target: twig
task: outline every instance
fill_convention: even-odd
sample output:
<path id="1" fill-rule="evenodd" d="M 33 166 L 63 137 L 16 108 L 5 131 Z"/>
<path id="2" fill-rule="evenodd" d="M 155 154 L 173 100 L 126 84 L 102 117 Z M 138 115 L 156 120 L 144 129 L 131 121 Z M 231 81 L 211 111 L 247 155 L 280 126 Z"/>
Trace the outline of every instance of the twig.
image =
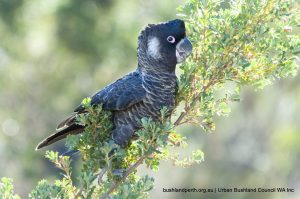
<path id="1" fill-rule="evenodd" d="M 194 96 L 192 101 L 190 105 L 186 108 L 184 112 L 183 111 L 174 123 L 174 126 L 178 126 L 183 118 L 187 115 L 190 110 L 195 106 L 197 102 L 199 97 L 200 97 L 201 93 L 206 91 L 209 87 L 215 83 L 214 79 L 213 81 L 212 79 L 207 85 L 203 87 L 202 91 L 198 93 L 198 94 Z"/>
<path id="2" fill-rule="evenodd" d="M 110 187 L 108 191 L 103 194 L 100 198 L 100 199 L 104 199 L 108 198 L 110 193 L 112 193 L 124 180 L 125 182 L 125 180 L 136 168 L 143 163 L 144 159 L 151 155 L 151 153 L 148 154 L 143 156 L 134 164 L 129 168 L 119 181 L 115 182 L 114 181 L 111 187 Z"/>
<path id="3" fill-rule="evenodd" d="M 84 188 L 82 185 L 74 197 L 74 199 L 78 199 Z M 91 184 L 97 177 L 97 176 L 101 175 L 102 171 L 99 173 L 94 175 L 90 181 Z"/>
<path id="4" fill-rule="evenodd" d="M 74 197 L 74 199 L 78 199 L 83 190 L 83 187 L 81 187 Z"/>
<path id="5" fill-rule="evenodd" d="M 108 169 L 108 166 L 106 166 L 106 167 L 102 169 L 98 176 L 98 185 L 100 186 L 103 181 L 102 180 L 102 179 L 104 175 Z"/>
<path id="6" fill-rule="evenodd" d="M 174 123 L 174 126 L 177 126 L 181 124 L 181 122 L 183 119 L 196 104 L 199 99 L 200 95 L 204 92 L 215 83 L 217 79 L 212 79 L 207 83 L 209 84 L 206 84 L 198 94 L 194 95 L 194 96 L 191 103 L 187 108 L 186 106 L 184 113 L 183 111 Z M 225 64 L 224 65 L 222 68 L 222 70 L 226 69 L 232 62 L 232 60 L 229 61 Z"/>

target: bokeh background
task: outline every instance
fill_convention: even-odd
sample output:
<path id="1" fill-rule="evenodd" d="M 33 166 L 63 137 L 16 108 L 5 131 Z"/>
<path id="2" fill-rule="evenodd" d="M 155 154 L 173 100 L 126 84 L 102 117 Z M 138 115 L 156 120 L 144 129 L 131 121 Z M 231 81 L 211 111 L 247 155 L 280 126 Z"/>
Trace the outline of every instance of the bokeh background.
<path id="1" fill-rule="evenodd" d="M 146 24 L 169 20 L 176 17 L 176 7 L 183 4 L 185 0 L 153 0 L 149 1 L 135 0 L 42 0 L 0 0 L 0 171 L 0 177 L 13 177 L 17 193 L 24 198 L 42 177 L 51 180 L 60 177 L 59 172 L 43 157 L 45 150 L 34 151 L 36 144 L 53 130 L 58 122 L 72 112 L 73 108 L 80 103 L 82 99 L 125 74 L 135 69 L 137 40 L 138 33 Z M 205 153 L 205 162 L 186 169 L 175 167 L 169 162 L 163 162 L 158 172 L 154 173 L 142 168 L 141 173 L 147 172 L 156 177 L 155 189 L 151 191 L 151 198 L 203 198 L 246 199 L 250 198 L 267 199 L 295 199 L 300 197 L 300 74 L 296 77 L 281 80 L 261 91 L 254 92 L 252 88 L 243 88 L 242 93 L 242 101 L 232 105 L 232 112 L 229 117 L 216 118 L 218 127 L 214 133 L 205 133 L 198 127 L 186 125 L 177 129 L 188 138 L 189 147 L 182 152 L 187 155 L 190 150 L 201 148 Z M 219 188 L 245 187 L 249 188 L 262 187 L 266 188 L 281 187 L 295 188 L 295 193 L 262 193 L 258 194 L 240 193 L 201 194 L 197 193 L 163 193 L 162 188 Z M 47 149 L 64 150 L 63 141 Z"/>

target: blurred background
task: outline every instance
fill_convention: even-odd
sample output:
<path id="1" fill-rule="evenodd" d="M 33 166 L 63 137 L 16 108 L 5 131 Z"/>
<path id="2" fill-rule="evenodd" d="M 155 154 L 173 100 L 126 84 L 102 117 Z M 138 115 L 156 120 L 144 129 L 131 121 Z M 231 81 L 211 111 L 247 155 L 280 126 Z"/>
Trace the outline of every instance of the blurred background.
<path id="1" fill-rule="evenodd" d="M 60 176 L 58 171 L 43 157 L 45 150 L 34 151 L 36 144 L 55 129 L 57 123 L 70 114 L 83 98 L 92 94 L 114 80 L 135 69 L 137 40 L 139 32 L 146 24 L 169 20 L 176 18 L 176 7 L 183 4 L 185 0 L 153 0 L 149 1 L 133 0 L 84 0 L 0 0 L 0 167 L 0 177 L 12 177 L 17 191 L 24 199 L 41 178 L 52 180 Z M 250 198 L 273 199 L 282 198 L 295 199 L 300 197 L 300 74 L 296 77 L 281 80 L 261 91 L 255 92 L 250 88 L 245 88 L 242 92 L 242 101 L 232 105 L 232 112 L 229 117 L 216 118 L 218 127 L 214 133 L 205 133 L 199 128 L 188 124 L 177 129 L 186 136 L 190 145 L 183 153 L 199 148 L 205 152 L 205 162 L 186 169 L 175 167 L 169 162 L 163 162 L 158 172 L 154 173 L 147 170 L 141 170 L 155 176 L 155 189 L 151 191 L 151 198 L 203 198 L 246 199 Z M 268 188 L 279 187 L 295 188 L 295 193 L 262 193 L 258 194 L 240 193 L 201 194 L 197 193 L 163 193 L 162 188 L 219 188 L 245 187 L 249 188 L 262 187 Z M 47 149 L 63 150 L 63 141 Z"/>

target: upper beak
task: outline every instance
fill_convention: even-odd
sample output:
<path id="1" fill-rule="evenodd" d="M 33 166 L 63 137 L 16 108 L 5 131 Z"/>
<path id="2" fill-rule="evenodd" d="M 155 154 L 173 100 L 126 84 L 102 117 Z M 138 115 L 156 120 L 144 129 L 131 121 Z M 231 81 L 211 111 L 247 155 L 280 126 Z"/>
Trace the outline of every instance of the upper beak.
<path id="1" fill-rule="evenodd" d="M 180 63 L 186 59 L 192 52 L 192 45 L 190 41 L 185 37 L 184 38 L 180 40 L 180 41 L 176 46 L 176 53 L 177 63 Z"/>

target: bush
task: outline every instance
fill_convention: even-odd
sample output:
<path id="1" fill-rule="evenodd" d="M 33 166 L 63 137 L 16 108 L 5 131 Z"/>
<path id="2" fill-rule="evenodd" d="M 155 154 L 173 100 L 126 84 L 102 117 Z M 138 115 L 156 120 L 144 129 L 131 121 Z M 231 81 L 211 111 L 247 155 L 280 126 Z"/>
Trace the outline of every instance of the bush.
<path id="1" fill-rule="evenodd" d="M 87 98 L 84 102 L 89 113 L 77 118 L 78 122 L 88 125 L 84 133 L 78 136 L 68 136 L 67 145 L 70 149 L 76 149 L 81 152 L 83 164 L 75 185 L 71 177 L 70 159 L 55 152 L 47 152 L 45 156 L 57 166 L 64 173 L 63 178 L 52 183 L 42 180 L 30 194 L 30 198 L 147 198 L 149 192 L 153 187 L 154 179 L 146 175 L 141 177 L 136 174 L 138 166 L 144 163 L 153 170 L 158 171 L 160 160 L 169 160 L 180 166 L 187 167 L 204 160 L 203 152 L 197 150 L 188 157 L 180 160 L 178 155 L 169 154 L 170 148 L 186 146 L 185 138 L 174 130 L 176 126 L 186 123 L 199 124 L 205 131 L 211 131 L 215 129 L 214 119 L 216 115 L 227 116 L 230 112 L 229 103 L 239 101 L 241 89 L 248 84 L 260 90 L 277 79 L 295 75 L 298 67 L 295 62 L 295 56 L 299 53 L 300 39 L 297 28 L 299 24 L 299 4 L 290 0 L 271 0 L 263 1 L 255 0 L 237 1 L 189 0 L 186 4 L 178 9 L 180 17 L 186 21 L 188 36 L 192 41 L 194 47 L 193 54 L 179 67 L 182 71 L 177 98 L 177 110 L 180 114 L 173 113 L 172 120 L 165 118 L 166 108 L 161 109 L 161 121 L 155 122 L 148 118 L 143 118 L 141 122 L 143 128 L 135 133 L 140 137 L 127 148 L 120 148 L 108 140 L 112 125 L 110 121 L 111 113 L 102 110 L 101 106 L 91 107 Z M 13 195 L 11 180 L 3 178 L 0 190 L 0 195 L 9 198 L 18 197 Z M 115 153 L 110 153 L 113 149 Z"/>

